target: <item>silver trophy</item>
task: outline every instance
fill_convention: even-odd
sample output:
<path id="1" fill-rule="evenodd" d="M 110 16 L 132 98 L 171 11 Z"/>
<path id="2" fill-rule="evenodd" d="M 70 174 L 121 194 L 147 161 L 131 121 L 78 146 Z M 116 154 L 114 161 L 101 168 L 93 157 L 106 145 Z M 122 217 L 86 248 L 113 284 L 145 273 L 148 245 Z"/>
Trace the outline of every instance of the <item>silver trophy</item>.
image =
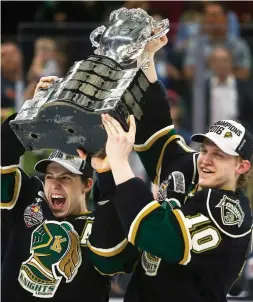
<path id="1" fill-rule="evenodd" d="M 141 119 L 142 113 L 143 95 L 149 87 L 149 83 L 142 70 L 149 67 L 149 53 L 143 53 L 146 44 L 151 41 L 164 35 L 169 31 L 169 23 L 167 19 L 157 22 L 142 9 L 131 9 L 121 8 L 111 13 L 108 27 L 103 26 L 99 27 L 92 32 L 90 36 L 91 43 L 96 49 L 93 54 L 85 60 L 76 62 L 70 69 L 65 77 L 57 81 L 47 90 L 40 89 L 32 100 L 26 101 L 14 120 L 10 122 L 12 128 L 26 149 L 30 151 L 49 148 L 58 149 L 69 154 L 76 154 L 76 149 L 81 148 L 91 155 L 100 153 L 104 148 L 107 136 L 101 122 L 101 114 L 106 112 L 113 116 L 120 122 L 124 129 L 128 129 L 127 121 L 129 114 L 134 114 L 137 123 Z M 137 67 L 137 58 L 142 58 L 141 64 Z M 96 41 L 100 35 L 100 41 Z"/>

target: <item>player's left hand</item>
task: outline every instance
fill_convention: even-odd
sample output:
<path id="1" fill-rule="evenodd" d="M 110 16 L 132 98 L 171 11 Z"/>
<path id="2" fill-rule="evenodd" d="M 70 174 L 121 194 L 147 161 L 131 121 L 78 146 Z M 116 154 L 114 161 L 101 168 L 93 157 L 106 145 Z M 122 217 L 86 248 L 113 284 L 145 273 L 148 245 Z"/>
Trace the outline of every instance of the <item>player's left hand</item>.
<path id="1" fill-rule="evenodd" d="M 40 88 L 44 89 L 47 89 L 59 78 L 56 76 L 46 76 L 48 77 L 44 77 L 40 78 L 40 80 L 36 87 L 34 93 L 34 97 Z"/>
<path id="2" fill-rule="evenodd" d="M 132 151 L 135 139 L 136 130 L 136 126 L 134 116 L 130 114 L 129 125 L 129 131 L 125 132 L 119 122 L 108 114 L 102 114 L 102 122 L 107 133 L 108 137 L 106 145 L 106 152 L 110 165 L 112 166 L 111 162 L 116 163 L 128 160 L 129 155 Z"/>

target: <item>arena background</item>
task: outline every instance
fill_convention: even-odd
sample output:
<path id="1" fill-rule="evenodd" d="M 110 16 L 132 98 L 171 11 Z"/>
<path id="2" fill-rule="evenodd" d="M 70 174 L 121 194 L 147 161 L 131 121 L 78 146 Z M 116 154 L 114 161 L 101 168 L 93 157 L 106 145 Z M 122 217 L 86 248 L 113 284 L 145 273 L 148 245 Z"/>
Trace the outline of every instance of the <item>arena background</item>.
<path id="1" fill-rule="evenodd" d="M 33 97 L 33 91 L 40 77 L 50 75 L 64 76 L 75 61 L 84 59 L 93 52 L 89 38 L 91 31 L 102 24 L 107 25 L 110 12 L 123 6 L 130 8 L 141 7 L 156 19 L 168 18 L 170 22 L 170 30 L 168 34 L 168 45 L 156 54 L 156 66 L 159 78 L 167 87 L 172 113 L 176 127 L 189 144 L 191 133 L 205 131 L 211 122 L 221 116 L 225 119 L 237 119 L 253 131 L 253 62 L 252 58 L 253 48 L 253 2 L 247 1 L 231 1 L 221 2 L 221 11 L 213 10 L 208 16 L 203 6 L 209 1 L 55 1 L 1 1 L 2 29 L 1 42 L 1 120 L 5 119 L 9 115 L 20 108 L 25 101 Z M 27 173 L 34 174 L 33 167 L 36 161 L 48 155 L 49 151 L 43 150 L 32 153 L 28 151 L 22 159 L 21 164 Z M 126 287 L 129 277 L 125 276 L 115 278 L 112 283 L 112 297 L 121 297 Z M 213 78 L 225 77 L 227 85 L 222 92 L 225 97 L 219 100 L 212 81 Z M 224 36 L 215 47 L 208 45 L 203 35 L 207 35 L 211 38 L 219 31 L 218 27 L 222 27 L 220 34 Z M 132 159 L 132 164 L 137 175 L 146 179 L 145 171 L 134 153 Z M 247 297 L 249 290 L 247 280 L 253 277 L 253 265 L 251 274 L 245 274 L 245 284 L 240 297 Z M 252 203 L 253 199 L 253 176 L 245 189 Z M 228 40 L 233 40 L 235 44 L 229 44 Z"/>

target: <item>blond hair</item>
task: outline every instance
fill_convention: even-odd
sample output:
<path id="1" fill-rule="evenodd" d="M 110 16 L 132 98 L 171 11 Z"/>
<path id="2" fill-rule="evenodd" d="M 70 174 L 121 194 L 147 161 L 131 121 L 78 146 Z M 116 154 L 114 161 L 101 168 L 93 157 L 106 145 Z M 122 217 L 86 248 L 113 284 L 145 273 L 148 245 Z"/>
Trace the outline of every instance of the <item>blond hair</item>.
<path id="1" fill-rule="evenodd" d="M 252 165 L 251 165 L 248 171 L 240 175 L 237 180 L 236 185 L 236 189 L 242 189 L 242 190 L 246 189 L 246 185 L 247 185 L 253 173 L 253 170 Z M 239 160 L 242 161 L 242 160 L 239 156 Z"/>

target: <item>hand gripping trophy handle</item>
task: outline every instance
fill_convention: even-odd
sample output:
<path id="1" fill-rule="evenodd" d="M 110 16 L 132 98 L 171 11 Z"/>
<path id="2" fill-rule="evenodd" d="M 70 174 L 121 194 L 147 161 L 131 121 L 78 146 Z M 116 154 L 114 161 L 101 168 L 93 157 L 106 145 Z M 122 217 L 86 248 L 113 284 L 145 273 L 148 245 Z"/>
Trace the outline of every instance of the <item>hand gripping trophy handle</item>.
<path id="1" fill-rule="evenodd" d="M 155 34 L 149 37 L 141 43 L 143 43 L 145 45 L 152 41 L 161 37 L 165 35 L 169 30 L 169 20 L 167 19 L 165 19 L 159 22 L 154 22 L 153 27 L 154 30 L 157 30 L 162 29 Z M 143 55 L 143 60 L 140 66 L 143 70 L 147 70 L 149 68 L 150 62 L 150 58 L 148 52 L 144 52 Z"/>

